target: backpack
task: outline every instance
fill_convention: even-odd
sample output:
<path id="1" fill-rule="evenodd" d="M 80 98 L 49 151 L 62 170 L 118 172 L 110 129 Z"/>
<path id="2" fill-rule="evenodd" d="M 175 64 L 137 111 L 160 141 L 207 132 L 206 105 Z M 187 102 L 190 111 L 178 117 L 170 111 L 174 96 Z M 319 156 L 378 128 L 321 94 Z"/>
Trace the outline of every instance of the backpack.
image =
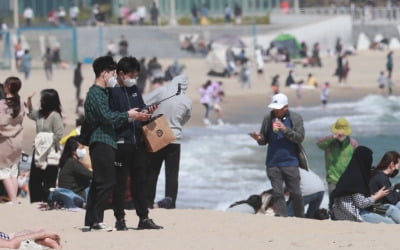
<path id="1" fill-rule="evenodd" d="M 84 119 L 82 124 L 81 127 L 80 134 L 78 138 L 79 143 L 83 145 L 88 146 L 90 145 L 90 141 L 92 133 L 98 128 L 99 124 L 92 124 L 87 121 L 87 119 Z"/>

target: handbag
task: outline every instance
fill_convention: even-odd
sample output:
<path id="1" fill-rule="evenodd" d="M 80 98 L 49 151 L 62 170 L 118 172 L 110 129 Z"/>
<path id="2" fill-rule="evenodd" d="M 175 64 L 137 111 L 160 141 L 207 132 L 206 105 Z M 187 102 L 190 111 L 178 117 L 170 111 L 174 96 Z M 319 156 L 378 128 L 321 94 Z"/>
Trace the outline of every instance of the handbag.
<path id="1" fill-rule="evenodd" d="M 59 163 L 61 156 L 61 150 L 56 151 L 54 148 L 53 146 L 47 156 L 47 163 L 48 165 L 57 166 L 59 165 Z"/>
<path id="2" fill-rule="evenodd" d="M 386 215 L 387 209 L 388 211 L 388 206 L 383 205 L 385 204 L 380 203 L 376 203 L 372 205 L 372 212 L 382 215 Z"/>
<path id="3" fill-rule="evenodd" d="M 53 133 L 51 132 L 40 132 L 35 136 L 34 145 L 34 160 L 35 166 L 44 170 L 46 169 L 48 165 L 57 166 L 58 166 L 60 158 L 61 158 L 61 150 L 56 151 L 58 150 L 55 149 L 55 145 L 53 145 Z"/>
<path id="4" fill-rule="evenodd" d="M 160 115 L 154 117 L 149 120 L 149 122 L 142 126 L 142 130 L 145 143 L 147 151 L 152 152 L 156 152 L 163 148 L 172 142 L 177 138 L 171 129 L 164 115 L 160 113 Z"/>

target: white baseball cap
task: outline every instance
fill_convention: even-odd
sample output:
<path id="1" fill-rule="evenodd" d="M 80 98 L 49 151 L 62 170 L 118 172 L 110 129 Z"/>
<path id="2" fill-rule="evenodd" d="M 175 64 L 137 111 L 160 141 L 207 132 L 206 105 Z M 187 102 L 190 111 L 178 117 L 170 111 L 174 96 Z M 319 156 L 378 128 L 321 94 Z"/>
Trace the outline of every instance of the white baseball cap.
<path id="1" fill-rule="evenodd" d="M 269 108 L 274 109 L 282 109 L 284 106 L 288 105 L 288 99 L 286 95 L 281 93 L 277 93 L 279 94 L 275 94 L 272 98 L 272 102 L 268 105 Z"/>

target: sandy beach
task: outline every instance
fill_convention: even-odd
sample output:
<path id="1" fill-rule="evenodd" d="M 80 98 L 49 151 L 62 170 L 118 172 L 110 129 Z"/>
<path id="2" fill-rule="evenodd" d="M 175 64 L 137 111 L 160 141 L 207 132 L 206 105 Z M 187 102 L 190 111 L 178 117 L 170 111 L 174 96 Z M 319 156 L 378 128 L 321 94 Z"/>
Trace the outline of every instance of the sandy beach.
<path id="1" fill-rule="evenodd" d="M 377 249 L 383 246 L 387 249 L 398 249 L 398 243 L 394 240 L 396 236 L 395 225 L 377 225 L 364 223 L 324 221 L 292 218 L 279 218 L 262 215 L 251 215 L 204 210 L 177 209 L 173 210 L 156 209 L 151 211 L 150 216 L 165 229 L 156 231 L 135 231 L 138 221 L 135 211 L 127 211 L 127 223 L 130 230 L 126 232 L 83 232 L 84 211 L 72 212 L 59 210 L 41 211 L 36 208 L 37 204 L 29 204 L 28 199 L 21 199 L 21 204 L 15 205 L 0 204 L 0 218 L 2 225 L 0 231 L 9 232 L 21 231 L 26 228 L 41 227 L 60 233 L 64 249 L 335 249 L 340 248 L 363 249 Z M 288 70 L 284 64 L 270 63 L 265 64 L 265 74 L 261 77 L 256 74 L 253 64 L 251 89 L 242 89 L 239 84 L 237 78 L 210 78 L 206 76 L 207 71 L 204 59 L 183 59 L 179 61 L 186 66 L 185 72 L 189 77 L 190 83 L 188 93 L 193 102 L 192 117 L 187 126 L 197 127 L 202 125 L 204 109 L 199 102 L 198 88 L 208 79 L 222 80 L 226 96 L 223 105 L 225 122 L 233 124 L 246 121 L 253 122 L 261 122 L 271 95 L 270 84 L 273 75 L 279 74 L 281 91 L 289 96 L 289 106 L 297 107 L 295 89 L 284 87 Z M 312 73 L 320 84 L 326 81 L 331 83 L 330 102 L 355 101 L 369 94 L 378 94 L 378 73 L 385 69 L 387 51 L 365 51 L 349 57 L 350 71 L 347 83 L 341 86 L 333 75 L 336 65 L 336 57 L 322 57 L 323 68 L 304 68 L 298 65 L 294 71 L 296 80 L 306 79 L 308 73 Z M 75 90 L 72 83 L 73 69 L 54 69 L 52 81 L 46 81 L 43 69 L 33 69 L 29 80 L 23 80 L 21 95 L 24 99 L 33 92 L 37 93 L 33 99 L 34 106 L 38 107 L 40 90 L 46 88 L 55 88 L 60 94 L 65 120 L 65 135 L 73 128 L 75 121 Z M 32 153 L 32 144 L 35 133 L 34 122 L 25 117 L 24 124 L 25 139 L 23 149 L 28 153 Z M 320 89 L 303 89 L 302 106 L 320 105 Z M 95 78 L 90 65 L 83 65 L 84 81 L 81 93 L 86 93 Z M 396 70 L 399 56 L 397 50 L 394 55 L 394 67 L 393 78 L 395 95 L 399 94 L 400 73 Z M 22 74 L 11 71 L 0 71 L 0 81 L 4 81 L 7 76 L 16 75 L 23 79 Z M 105 223 L 113 226 L 114 218 L 111 210 L 106 210 Z M 170 64 L 171 60 L 160 60 L 164 67 Z"/>
<path id="2" fill-rule="evenodd" d="M 134 211 L 127 211 L 127 224 L 130 230 L 123 232 L 83 232 L 82 223 L 83 225 L 84 212 L 70 212 L 57 210 L 49 211 L 40 211 L 25 201 L 20 205 L 4 205 L 0 206 L 2 230 L 8 232 L 21 230 L 22 228 L 43 227 L 58 232 L 61 236 L 64 249 L 94 249 L 99 250 L 120 249 L 242 249 L 334 249 L 342 248 L 357 249 L 379 249 L 383 246 L 387 249 L 398 249 L 398 243 L 395 239 L 397 225 L 374 224 L 350 222 L 326 221 L 292 218 L 281 218 L 263 215 L 254 215 L 202 210 L 173 210 L 157 209 L 151 211 L 150 216 L 158 223 L 165 227 L 161 230 L 135 230 L 138 220 Z M 112 226 L 114 221 L 111 209 L 105 212 L 105 222 Z"/>

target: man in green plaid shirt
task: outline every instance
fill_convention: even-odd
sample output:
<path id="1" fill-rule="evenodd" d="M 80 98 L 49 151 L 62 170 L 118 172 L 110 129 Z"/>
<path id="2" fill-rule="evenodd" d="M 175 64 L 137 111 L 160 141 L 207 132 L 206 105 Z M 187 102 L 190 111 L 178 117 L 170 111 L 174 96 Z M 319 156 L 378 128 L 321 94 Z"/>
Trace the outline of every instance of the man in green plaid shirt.
<path id="1" fill-rule="evenodd" d="M 117 148 L 115 126 L 121 123 L 126 122 L 130 119 L 140 119 L 145 117 L 150 118 L 151 114 L 147 114 L 143 112 L 138 112 L 137 107 L 126 112 L 114 112 L 110 110 L 107 89 L 107 87 L 113 87 L 117 83 L 115 75 L 116 63 L 111 56 L 104 56 L 95 59 L 92 66 L 96 77 L 95 84 L 91 86 L 87 94 L 85 104 L 85 118 L 89 124 L 98 125 L 91 135 L 89 148 L 93 172 L 93 178 L 88 196 L 85 219 L 85 226 L 89 226 L 91 230 L 112 230 L 103 223 L 105 205 L 112 191 L 116 181 L 114 162 L 115 160 L 115 152 Z"/>

